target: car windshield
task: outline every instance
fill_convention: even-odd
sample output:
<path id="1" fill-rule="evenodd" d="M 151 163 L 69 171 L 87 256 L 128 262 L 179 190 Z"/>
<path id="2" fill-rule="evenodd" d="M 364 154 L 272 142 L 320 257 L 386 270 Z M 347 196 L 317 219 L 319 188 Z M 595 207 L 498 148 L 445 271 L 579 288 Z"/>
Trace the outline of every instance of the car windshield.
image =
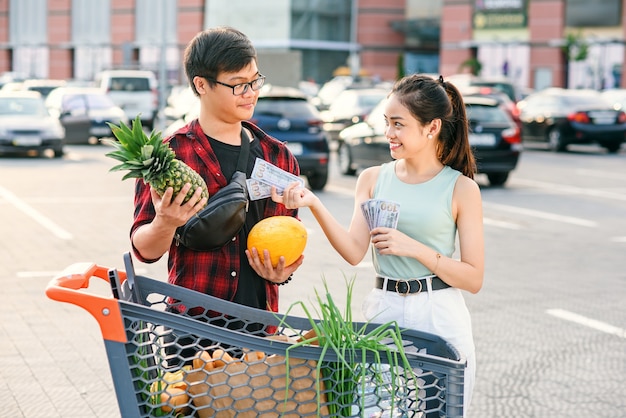
<path id="1" fill-rule="evenodd" d="M 502 109 L 496 106 L 474 105 L 476 104 L 468 105 L 466 106 L 468 119 L 472 121 L 485 123 L 486 122 L 492 123 L 493 122 L 509 122 L 507 115 Z"/>
<path id="2" fill-rule="evenodd" d="M 117 77 L 112 78 L 111 82 L 110 91 L 150 91 L 150 84 L 148 78 L 130 77 Z"/>
<path id="3" fill-rule="evenodd" d="M 306 101 L 298 99 L 270 98 L 259 98 L 255 108 L 255 115 L 272 115 L 291 119 L 298 118 L 318 118 L 315 113 L 313 106 Z"/>
<path id="4" fill-rule="evenodd" d="M 49 116 L 42 100 L 34 98 L 15 98 L 0 98 L 0 115 L 25 116 L 38 116 L 42 117 Z"/>

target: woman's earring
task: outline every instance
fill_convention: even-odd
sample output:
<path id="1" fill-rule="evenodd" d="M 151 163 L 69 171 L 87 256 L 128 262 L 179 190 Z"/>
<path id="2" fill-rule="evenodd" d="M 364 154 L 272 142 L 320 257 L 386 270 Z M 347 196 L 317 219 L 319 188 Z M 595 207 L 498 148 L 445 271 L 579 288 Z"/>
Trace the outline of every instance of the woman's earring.
<path id="1" fill-rule="evenodd" d="M 428 139 L 432 139 L 433 137 L 433 135 L 432 134 L 428 134 L 427 137 Z"/>

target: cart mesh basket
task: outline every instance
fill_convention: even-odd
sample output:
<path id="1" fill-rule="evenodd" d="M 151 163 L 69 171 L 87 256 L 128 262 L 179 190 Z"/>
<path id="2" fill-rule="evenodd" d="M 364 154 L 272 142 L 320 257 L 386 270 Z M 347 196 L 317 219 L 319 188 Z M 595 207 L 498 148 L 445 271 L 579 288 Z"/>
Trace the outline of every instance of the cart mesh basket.
<path id="1" fill-rule="evenodd" d="M 129 254 L 125 254 L 125 272 L 92 264 L 73 264 L 49 283 L 46 293 L 52 299 L 81 306 L 96 318 L 101 329 L 122 417 L 181 416 L 201 417 L 312 417 L 323 416 L 346 417 L 462 417 L 465 361 L 454 347 L 436 335 L 409 330 L 402 331 L 403 347 L 410 365 L 409 373 L 404 367 L 392 367 L 384 354 L 378 358 L 371 353 L 357 353 L 347 360 L 354 362 L 353 373 L 342 378 L 352 382 L 353 391 L 345 394 L 340 388 L 346 387 L 330 377 L 341 361 L 336 352 L 311 344 L 311 319 L 278 314 L 244 306 L 135 274 Z M 88 288 L 92 276 L 110 281 L 113 297 L 99 296 L 78 290 Z M 375 327 L 379 325 L 355 323 L 355 326 Z"/>

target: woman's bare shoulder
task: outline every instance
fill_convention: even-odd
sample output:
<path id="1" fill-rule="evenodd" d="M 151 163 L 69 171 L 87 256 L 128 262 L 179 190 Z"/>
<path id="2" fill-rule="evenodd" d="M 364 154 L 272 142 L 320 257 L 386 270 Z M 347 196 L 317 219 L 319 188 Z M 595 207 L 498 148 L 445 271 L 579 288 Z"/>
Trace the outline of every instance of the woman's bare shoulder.
<path id="1" fill-rule="evenodd" d="M 374 187 L 376 183 L 380 170 L 380 166 L 373 166 L 365 169 L 360 173 L 358 178 L 356 187 L 357 193 L 360 191 L 366 191 L 368 196 L 372 196 Z"/>
<path id="2" fill-rule="evenodd" d="M 481 202 L 481 195 L 480 188 L 478 184 L 475 180 L 464 175 L 460 175 L 457 180 L 455 185 L 454 192 L 454 199 L 460 199 L 463 201 L 474 201 Z"/>

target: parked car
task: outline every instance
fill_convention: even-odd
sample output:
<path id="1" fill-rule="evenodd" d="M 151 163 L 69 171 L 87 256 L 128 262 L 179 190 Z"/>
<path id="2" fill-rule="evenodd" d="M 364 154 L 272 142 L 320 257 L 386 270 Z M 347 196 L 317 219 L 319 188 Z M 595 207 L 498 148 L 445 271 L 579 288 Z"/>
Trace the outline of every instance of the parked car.
<path id="1" fill-rule="evenodd" d="M 265 85 L 261 91 L 252 117 L 250 121 L 275 138 L 285 142 L 298 161 L 302 175 L 306 177 L 310 188 L 314 190 L 320 190 L 324 188 L 328 179 L 328 165 L 330 156 L 329 139 L 328 135 L 322 128 L 323 123 L 319 112 L 304 93 L 295 88 Z M 199 101 L 196 98 L 194 104 L 183 117 L 171 123 L 163 132 L 163 137 L 169 137 L 186 124 L 197 117 L 199 112 Z"/>
<path id="2" fill-rule="evenodd" d="M 321 112 L 321 116 L 324 121 L 323 129 L 329 133 L 331 140 L 338 140 L 340 131 L 345 128 L 364 119 L 380 101 L 386 97 L 389 92 L 389 89 L 379 88 L 367 88 L 357 89 L 351 88 L 343 91 L 335 98 L 328 109 Z"/>
<path id="3" fill-rule="evenodd" d="M 486 175 L 491 186 L 499 186 L 504 185 L 510 174 L 517 166 L 522 149 L 521 133 L 517 124 L 497 100 L 479 97 L 464 97 L 469 126 L 469 142 L 473 150 L 477 165 L 477 173 Z"/>
<path id="4" fill-rule="evenodd" d="M 495 87 L 483 86 L 467 86 L 459 88 L 459 89 L 463 97 L 485 97 L 497 100 L 501 106 L 505 109 L 516 123 L 521 132 L 522 127 L 520 118 L 519 117 L 520 112 L 515 102 L 505 93 L 501 90 Z"/>
<path id="5" fill-rule="evenodd" d="M 356 123 L 342 130 L 339 134 L 339 141 L 337 150 L 339 167 L 342 174 L 351 175 L 355 175 L 359 169 L 380 164 L 383 162 L 391 161 L 389 146 L 389 142 L 385 136 L 386 124 L 384 116 L 384 112 L 387 99 L 385 98 L 379 102 L 365 118 L 362 122 Z"/>
<path id="6" fill-rule="evenodd" d="M 143 125 L 148 129 L 153 129 L 156 117 L 158 112 L 159 100 L 157 89 L 158 85 L 156 77 L 152 71 L 140 70 L 106 70 L 97 74 L 95 80 L 97 86 L 110 96 L 114 103 L 125 111 L 126 115 L 129 120 L 134 120 L 139 114 Z"/>
<path id="7" fill-rule="evenodd" d="M 21 87 L 22 90 L 27 90 L 36 91 L 40 93 L 44 99 L 47 97 L 50 92 L 56 88 L 66 86 L 67 82 L 65 80 L 57 79 L 27 79 L 22 82 Z"/>
<path id="8" fill-rule="evenodd" d="M 0 93 L 0 153 L 17 153 L 36 152 L 40 153 L 46 150 L 52 150 L 55 157 L 61 157 L 64 153 L 64 142 L 65 132 L 58 119 L 50 115 L 44 104 L 44 100 L 38 92 L 24 91 Z"/>
<path id="9" fill-rule="evenodd" d="M 470 127 L 469 142 L 473 149 L 477 164 L 477 172 L 486 175 L 491 186 L 501 186 L 507 181 L 510 172 L 516 168 L 522 148 L 521 143 L 520 132 L 515 122 L 500 105 L 497 100 L 484 97 L 468 97 L 464 99 Z M 345 129 L 340 134 L 338 157 L 340 170 L 343 174 L 354 175 L 359 170 L 367 167 L 381 164 L 392 160 L 389 149 L 389 142 L 385 135 L 386 126 L 384 118 L 385 101 L 382 101 L 368 116 L 364 122 L 360 122 Z"/>
<path id="10" fill-rule="evenodd" d="M 66 137 L 66 143 L 83 144 L 100 141 L 101 139 L 113 136 L 108 123 L 112 123 L 117 125 L 121 122 L 128 124 L 129 121 L 124 111 L 112 101 L 110 97 L 100 89 L 93 87 L 60 87 L 50 92 L 45 103 L 51 114 L 59 119 L 68 133 Z"/>
<path id="11" fill-rule="evenodd" d="M 608 101 L 614 108 L 619 110 L 626 111 L 626 89 L 620 88 L 616 88 L 612 89 L 609 89 L 601 91 L 601 96 Z"/>
<path id="12" fill-rule="evenodd" d="M 166 100 L 166 105 L 163 110 L 161 115 L 166 125 L 167 125 L 178 119 L 183 118 L 196 104 L 197 98 L 189 85 L 179 85 L 172 88 Z"/>
<path id="13" fill-rule="evenodd" d="M 311 103 L 315 105 L 320 111 L 327 110 L 334 99 L 344 90 L 354 83 L 354 78 L 351 76 L 336 76 L 322 85 L 316 94 L 311 100 Z"/>
<path id="14" fill-rule="evenodd" d="M 285 142 L 298 161 L 302 175 L 306 177 L 310 188 L 314 190 L 320 190 L 324 188 L 328 179 L 328 166 L 330 155 L 329 140 L 328 135 L 322 128 L 323 123 L 319 112 L 304 93 L 294 88 L 272 86 L 262 90 L 259 96 L 251 122 L 258 126 L 264 131 L 277 139 Z"/>
<path id="15" fill-rule="evenodd" d="M 480 87 L 490 87 L 499 89 L 503 92 L 515 103 L 519 102 L 523 97 L 523 91 L 510 79 L 506 77 L 483 77 L 470 74 L 455 74 L 444 78 L 460 89 L 471 86 Z"/>
<path id="16" fill-rule="evenodd" d="M 524 142 L 535 142 L 547 144 L 550 149 L 557 152 L 566 151 L 569 144 L 589 144 L 596 143 L 605 148 L 611 153 L 617 152 L 625 141 L 626 129 L 626 115 L 623 110 L 617 109 L 606 100 L 596 90 L 582 89 L 548 88 L 532 94 L 518 104 L 522 126 L 522 136 Z"/>

